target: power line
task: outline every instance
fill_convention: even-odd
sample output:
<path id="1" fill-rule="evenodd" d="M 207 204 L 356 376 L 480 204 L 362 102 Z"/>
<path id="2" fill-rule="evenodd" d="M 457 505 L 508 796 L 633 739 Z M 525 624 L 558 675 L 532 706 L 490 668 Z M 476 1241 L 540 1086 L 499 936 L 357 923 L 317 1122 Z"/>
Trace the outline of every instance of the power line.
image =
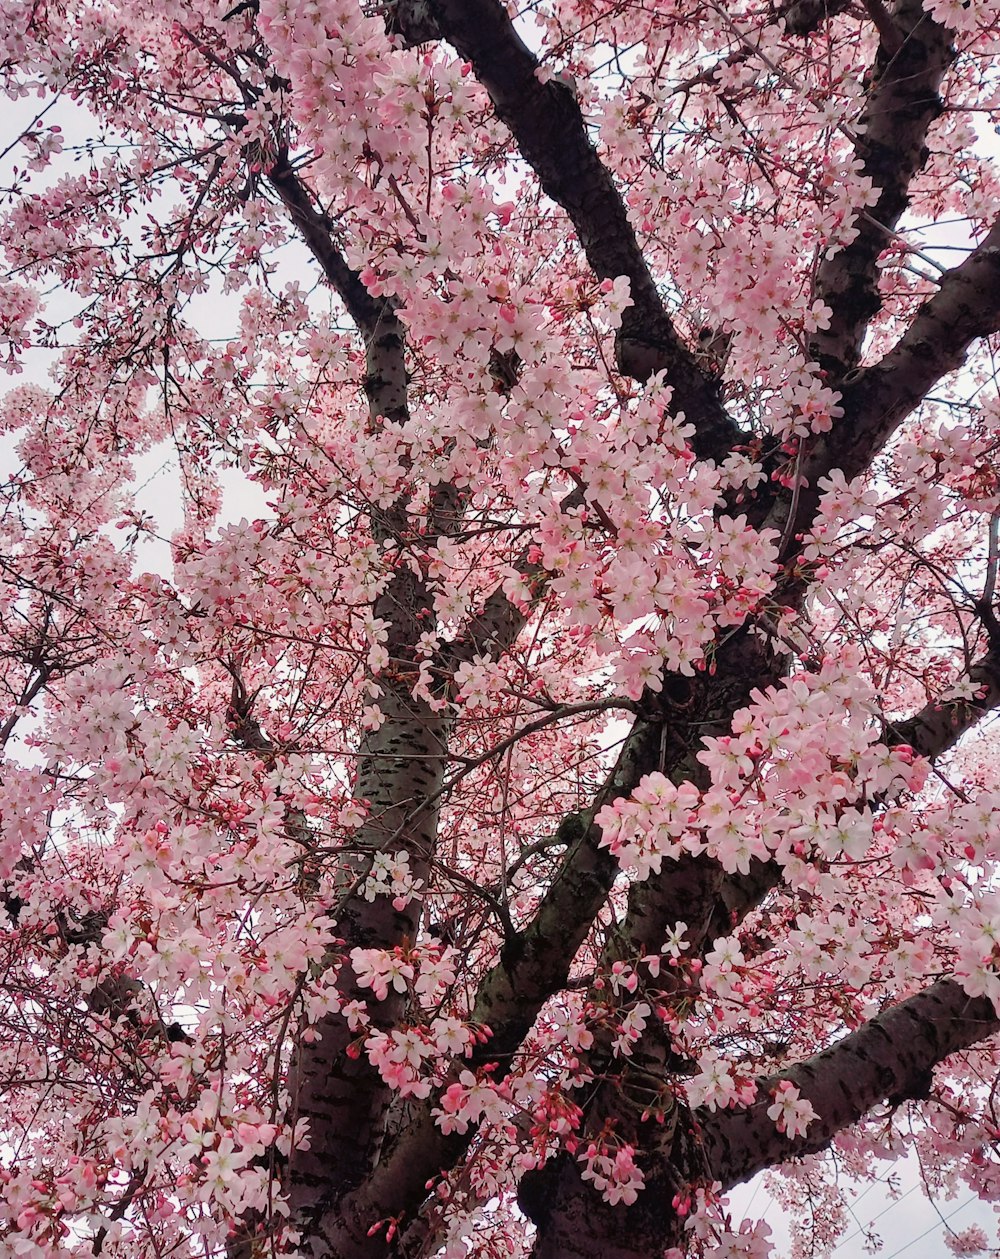
<path id="1" fill-rule="evenodd" d="M 871 1217 L 869 1222 L 869 1226 L 886 1214 L 911 1194 L 917 1191 L 921 1186 L 918 1184 L 912 1186 L 877 1214 Z M 860 1222 L 858 1228 L 834 1247 L 834 1253 L 850 1242 L 856 1237 L 868 1231 Z M 849 1209 L 853 1212 L 853 1207 L 856 1203 L 850 1205 Z"/>
<path id="2" fill-rule="evenodd" d="M 972 1194 L 961 1204 L 953 1210 L 946 1216 L 942 1216 L 939 1221 L 932 1225 L 921 1234 L 888 1256 L 887 1259 L 895 1259 L 935 1231 L 971 1203 L 978 1200 L 977 1195 Z"/>

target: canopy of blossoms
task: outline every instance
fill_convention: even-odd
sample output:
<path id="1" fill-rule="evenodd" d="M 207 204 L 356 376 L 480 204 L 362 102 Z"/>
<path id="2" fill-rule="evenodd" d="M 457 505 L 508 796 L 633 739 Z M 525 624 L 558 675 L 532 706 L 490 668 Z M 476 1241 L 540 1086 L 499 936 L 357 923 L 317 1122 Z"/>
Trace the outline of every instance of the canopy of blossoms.
<path id="1" fill-rule="evenodd" d="M 316 1259 L 768 1257 L 769 1225 L 733 1212 L 726 1193 L 761 1170 L 801 1221 L 795 1253 L 826 1254 L 848 1230 L 844 1177 L 871 1181 L 909 1154 L 929 1194 L 1000 1200 L 1000 793 L 993 711 L 1000 706 L 1000 413 L 994 353 L 1000 348 L 1000 0 L 666 0 L 245 0 L 241 3 L 1 0 L 0 73 L 7 99 L 0 194 L 0 450 L 0 1252 L 29 1259 L 303 1255 Z M 995 1243 L 978 1225 L 948 1239 L 958 1255 Z"/>

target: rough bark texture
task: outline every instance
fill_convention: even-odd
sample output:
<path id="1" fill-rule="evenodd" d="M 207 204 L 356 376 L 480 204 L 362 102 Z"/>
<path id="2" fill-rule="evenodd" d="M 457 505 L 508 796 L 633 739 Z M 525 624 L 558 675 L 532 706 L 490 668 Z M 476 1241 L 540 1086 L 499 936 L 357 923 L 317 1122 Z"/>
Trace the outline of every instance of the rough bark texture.
<path id="1" fill-rule="evenodd" d="M 634 305 L 625 311 L 617 343 L 618 365 L 623 374 L 643 382 L 660 370 L 674 389 L 674 403 L 697 428 L 691 445 L 699 456 L 721 459 L 745 438 L 722 405 L 717 378 L 701 370 L 694 356 L 679 338 L 640 249 L 619 192 L 587 136 L 580 108 L 571 89 L 559 81 L 538 82 L 538 61 L 517 34 L 503 6 L 494 0 L 433 0 L 415 6 L 404 0 L 396 8 L 396 23 L 411 43 L 428 39 L 427 14 L 433 15 L 433 28 L 472 64 L 477 77 L 488 91 L 497 115 L 512 133 L 525 160 L 533 167 L 546 194 L 567 212 L 595 275 L 604 280 L 628 276 Z"/>
<path id="2" fill-rule="evenodd" d="M 874 205 L 859 214 L 856 239 L 821 264 L 816 280 L 816 293 L 833 311 L 829 327 L 815 335 L 813 347 L 821 366 L 835 384 L 857 364 L 865 331 L 880 308 L 877 259 L 892 242 L 892 232 L 909 203 L 907 191 L 914 175 L 925 163 L 929 154 L 925 144 L 928 127 L 944 108 L 937 92 L 955 53 L 950 34 L 924 12 L 921 0 L 901 0 L 884 19 L 888 27 L 869 73 L 872 84 L 865 112 L 860 120 L 857 153 L 878 197 Z"/>
<path id="3" fill-rule="evenodd" d="M 785 1071 L 821 1115 L 805 1138 L 788 1142 L 765 1115 L 775 1080 L 762 1079 L 758 1103 L 744 1111 L 690 1115 L 677 1105 L 662 1125 L 642 1120 L 640 1100 L 682 1066 L 662 1028 L 652 1027 L 623 1065 L 601 1040 L 584 1059 L 596 1078 L 585 1115 L 585 1133 L 612 1121 L 643 1150 L 647 1188 L 633 1207 L 610 1207 L 581 1179 L 579 1163 L 564 1155 L 522 1181 L 521 1206 L 537 1225 L 536 1259 L 632 1259 L 657 1253 L 681 1237 L 673 1194 L 693 1180 L 735 1183 L 765 1166 L 818 1149 L 884 1099 L 916 1096 L 937 1062 L 997 1030 L 993 1008 L 946 979 L 901 1003 L 814 1057 Z M 901 0 L 886 14 L 878 7 L 880 41 L 857 151 L 878 192 L 878 202 L 859 216 L 857 240 L 820 266 L 815 289 L 835 315 L 812 347 L 842 395 L 843 418 L 830 433 L 803 443 L 798 489 L 765 484 L 749 508 L 752 519 L 784 535 L 789 562 L 817 511 L 819 478 L 838 467 L 850 478 L 862 472 L 939 379 L 960 366 L 972 341 L 1000 327 L 1000 225 L 960 265 L 946 274 L 899 341 L 877 364 L 859 370 L 860 349 L 879 306 L 877 262 L 907 206 L 910 182 L 926 161 L 926 131 L 940 110 L 939 89 L 954 55 L 949 33 L 924 14 L 918 0 Z M 717 461 L 746 440 L 720 400 L 719 384 L 679 338 L 631 227 L 620 192 L 590 142 L 574 93 L 560 81 L 539 82 L 536 62 L 498 0 L 398 0 L 387 16 L 390 31 L 407 44 L 446 39 L 470 65 L 546 194 L 566 212 L 597 278 L 630 277 L 632 299 L 616 345 L 619 371 L 640 381 L 664 370 L 678 408 L 695 424 L 694 453 Z M 557 834 L 565 852 L 532 920 L 511 935 L 476 996 L 473 1018 L 491 1025 L 493 1038 L 455 1069 L 497 1063 L 493 1078 L 502 1078 L 546 1000 L 565 985 L 574 957 L 603 908 L 618 872 L 593 819 L 603 805 L 632 791 L 642 776 L 657 768 L 678 782 L 705 778 L 696 756 L 705 736 L 724 733 L 753 690 L 780 682 L 785 658 L 741 631 L 720 646 L 712 676 L 666 677 L 661 695 L 648 695 L 613 771 L 587 808 L 566 818 Z M 351 1038 L 342 1020 L 333 1016 L 314 1045 L 303 1046 L 292 1076 L 296 1106 L 314 1124 L 313 1150 L 295 1155 L 290 1171 L 291 1195 L 315 1259 L 409 1259 L 433 1253 L 437 1233 L 425 1207 L 427 1177 L 461 1163 L 477 1134 L 444 1136 L 430 1115 L 436 1099 L 393 1107 L 370 1067 L 344 1053 Z M 429 603 L 420 577 L 401 567 L 374 610 L 391 625 L 389 651 L 397 677 L 382 702 L 388 721 L 360 748 L 357 793 L 372 805 L 354 868 L 361 874 L 366 854 L 384 845 L 405 847 L 419 876 L 432 855 L 448 729 L 410 697 L 413 648 Z M 661 875 L 631 889 L 626 915 L 610 935 L 605 962 L 657 946 L 667 926 L 686 920 L 693 955 L 702 955 L 765 899 L 781 879 L 776 865 L 755 861 L 747 875 L 727 875 L 707 856 L 664 863 Z M 269 181 L 366 340 L 372 420 L 406 414 L 404 335 L 389 303 L 371 298 L 336 246 L 332 225 L 294 173 L 279 163 Z M 919 712 L 886 735 L 933 759 L 1000 702 L 1000 668 L 993 647 L 969 672 L 982 697 Z M 443 690 L 459 664 L 484 651 L 499 654 L 512 645 L 531 615 L 496 590 L 437 662 Z M 417 933 L 417 906 L 400 913 L 351 896 L 340 913 L 338 929 L 349 945 L 389 946 Z M 837 0 L 798 0 L 777 9 L 791 35 L 808 37 L 848 7 Z M 376 538 L 399 538 L 407 528 L 405 502 L 371 521 Z M 779 597 L 800 607 L 808 586 L 790 565 Z M 403 1012 L 395 997 L 374 1008 L 375 1025 L 390 1027 Z M 393 1217 L 402 1223 L 394 1243 L 368 1231 L 372 1221 Z M 546 574 L 525 554 L 518 570 L 543 593 Z M 564 506 L 579 506 L 579 489 Z"/>
<path id="4" fill-rule="evenodd" d="M 416 897 L 400 911 L 383 895 L 367 901 L 359 890 L 375 851 L 406 851 L 415 882 L 425 883 L 435 849 L 439 798 L 447 759 L 447 720 L 412 695 L 419 668 L 414 649 L 434 609 L 425 581 L 409 566 L 401 562 L 373 606 L 373 615 L 385 624 L 389 665 L 379 677 L 382 726 L 364 738 L 358 750 L 355 797 L 367 806 L 368 819 L 359 833 L 356 852 L 348 858 L 344 902 L 336 917 L 336 930 L 349 948 L 387 948 L 417 938 L 422 905 Z M 347 1051 L 356 1037 L 343 1016 L 331 1013 L 317 1025 L 315 1039 L 298 1044 L 288 1084 L 295 1118 L 309 1120 L 310 1147 L 294 1151 L 289 1168 L 290 1204 L 305 1233 L 305 1242 L 317 1256 L 337 1253 L 340 1213 L 335 1207 L 344 1194 L 365 1180 L 381 1147 L 391 1096 L 365 1055 L 351 1056 Z M 365 385 L 373 426 L 407 418 L 406 335 L 390 301 L 372 297 L 336 247 L 332 224 L 288 165 L 278 164 L 268 175 L 272 185 L 365 339 L 367 366 Z M 387 548 L 405 540 L 409 529 L 407 503 L 402 499 L 385 510 L 373 510 L 370 525 L 375 543 Z M 385 1000 L 370 1005 L 373 1026 L 388 1031 L 402 1020 L 406 997 L 393 991 Z M 359 988 L 349 962 L 341 969 L 341 987 L 347 1000 L 364 1000 L 369 994 Z"/>
<path id="5" fill-rule="evenodd" d="M 927 989 L 890 1008 L 826 1050 L 775 1076 L 758 1081 L 759 1101 L 744 1110 L 696 1114 L 706 1162 L 714 1177 L 727 1188 L 749 1178 L 762 1168 L 826 1148 L 837 1133 L 864 1116 L 883 1100 L 894 1104 L 928 1095 L 933 1067 L 946 1058 L 992 1035 L 1000 1025 L 992 1003 L 984 998 L 971 998 L 956 981 L 944 978 Z M 765 1113 L 772 1100 L 769 1092 L 781 1080 L 791 1080 L 813 1105 L 819 1117 L 804 1136 L 791 1140 L 779 1132 Z"/>

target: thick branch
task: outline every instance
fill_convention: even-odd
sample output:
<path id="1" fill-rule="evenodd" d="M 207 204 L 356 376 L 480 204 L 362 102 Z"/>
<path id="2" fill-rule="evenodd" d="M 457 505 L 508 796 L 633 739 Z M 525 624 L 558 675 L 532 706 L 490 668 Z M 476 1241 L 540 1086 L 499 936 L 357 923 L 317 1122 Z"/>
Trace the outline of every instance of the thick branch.
<path id="1" fill-rule="evenodd" d="M 635 1259 L 678 1243 L 683 1229 L 672 1204 L 674 1192 L 688 1189 L 690 1181 L 722 1183 L 723 1190 L 748 1179 L 762 1169 L 824 1149 L 840 1131 L 857 1122 L 882 1101 L 926 1097 L 935 1065 L 995 1033 L 1000 1025 L 991 1003 L 984 998 L 971 999 L 955 981 L 944 978 L 923 992 L 891 1008 L 823 1052 L 776 1075 L 758 1080 L 758 1099 L 750 1108 L 712 1113 L 703 1108 L 691 1116 L 678 1107 L 662 1126 L 650 1120 L 641 1125 L 640 1142 L 654 1152 L 644 1165 L 646 1186 L 633 1206 L 608 1206 L 578 1174 L 575 1164 L 561 1155 L 553 1169 L 556 1194 L 521 1202 L 540 1228 L 532 1259 L 587 1259 L 596 1252 L 610 1259 Z M 804 1136 L 789 1140 L 765 1113 L 773 1101 L 772 1091 L 780 1080 L 791 1080 L 819 1114 Z"/>
<path id="2" fill-rule="evenodd" d="M 632 885 L 627 912 L 606 964 L 610 965 L 617 957 L 632 957 L 659 950 L 666 929 L 683 920 L 689 924 L 688 945 L 697 952 L 731 929 L 778 882 L 780 870 L 754 861 L 749 875 L 727 877 L 718 862 L 705 857 L 683 856 L 676 861 L 664 862 L 661 874 Z M 741 632 L 728 639 L 716 654 L 714 674 L 704 673 L 690 680 L 678 675 L 665 679 L 663 701 L 667 722 L 667 735 L 661 750 L 661 769 L 677 786 L 688 781 L 703 789 L 709 786 L 709 775 L 697 758 L 706 738 L 731 734 L 733 713 L 749 704 L 752 691 L 778 685 L 788 662 L 760 638 Z"/>
<path id="3" fill-rule="evenodd" d="M 628 1245 L 622 1241 L 624 1223 L 621 1209 L 608 1207 L 581 1177 L 581 1165 L 565 1156 L 522 1179 L 522 1205 L 539 1227 L 535 1259 L 563 1259 L 576 1253 L 577 1238 L 584 1235 L 604 1255 L 636 1255 L 653 1245 L 662 1250 L 679 1221 L 666 1206 L 685 1176 L 720 1178 L 714 1167 L 706 1173 L 704 1151 L 698 1148 L 698 1135 L 685 1139 L 686 1118 L 681 1116 L 660 1161 L 647 1168 L 647 1189 L 627 1215 Z M 691 956 L 704 957 L 714 938 L 728 933 L 782 881 L 778 863 L 754 861 L 747 875 L 725 875 L 717 863 L 703 856 L 666 863 L 660 876 L 632 886 L 626 919 L 604 958 L 604 964 L 660 947 L 665 929 L 681 919 L 689 924 L 686 936 Z M 629 1094 L 628 1079 L 666 1081 L 677 1062 L 664 1028 L 652 1022 L 627 1060 L 615 1060 L 598 1042 L 597 1055 L 584 1055 L 597 1075 L 608 1075 L 593 1095 L 586 1122 L 589 1134 L 599 1132 L 609 1117 L 634 1126 L 635 1117 L 621 1101 Z M 984 691 L 980 699 L 941 706 L 930 705 L 910 719 L 893 726 L 889 743 L 909 742 L 919 754 L 933 759 L 946 751 L 986 713 L 1000 707 L 1000 651 L 990 650 L 970 671 L 970 679 Z M 769 1143 L 780 1138 L 765 1114 L 762 1128 Z M 657 1144 L 654 1132 L 637 1133 L 639 1145 Z M 765 1112 L 772 1099 L 768 1096 L 759 1109 Z M 758 1166 L 782 1160 L 771 1156 Z M 828 1143 L 836 1128 L 815 1148 Z M 669 975 L 659 981 L 669 986 Z"/>
<path id="4" fill-rule="evenodd" d="M 850 0 L 789 0 L 785 0 L 776 6 L 776 16 L 783 19 L 787 33 L 802 36 L 813 33 L 827 20 L 839 14 L 849 7 Z"/>
<path id="5" fill-rule="evenodd" d="M 942 378 L 962 367 L 969 348 L 977 340 L 1000 330 L 1000 219 L 981 242 L 960 265 L 943 274 L 938 291 L 926 301 L 897 343 L 877 364 L 850 373 L 841 386 L 844 415 L 829 434 L 815 439 L 801 466 L 802 485 L 796 498 L 786 493 L 773 503 L 765 523 L 791 540 L 809 529 L 820 500 L 819 480 L 838 467 L 849 480 L 865 471 L 902 422 L 915 410 Z M 795 522 L 787 522 L 791 503 L 795 503 Z"/>
<path id="6" fill-rule="evenodd" d="M 604 902 L 619 870 L 618 861 L 600 845 L 601 831 L 592 818 L 607 803 L 632 791 L 638 781 L 655 767 L 659 749 L 659 730 L 648 722 L 637 722 L 611 774 L 586 814 L 570 815 L 559 830 L 568 850 L 532 921 L 502 949 L 500 960 L 481 985 L 471 1018 L 489 1025 L 494 1035 L 473 1057 L 458 1064 L 461 1069 L 496 1061 L 493 1079 L 502 1079 L 512 1064 L 512 1057 L 531 1027 L 545 999 L 565 985 L 573 959 Z M 336 1229 L 331 1223 L 328 1234 L 333 1250 L 341 1259 L 369 1259 L 386 1253 L 383 1241 L 365 1235 L 370 1222 L 383 1216 L 415 1213 L 426 1196 L 426 1179 L 436 1171 L 456 1165 L 467 1149 L 473 1134 L 444 1136 L 431 1117 L 431 1102 L 413 1106 L 406 1126 L 365 1183 L 343 1202 Z"/>
<path id="7" fill-rule="evenodd" d="M 952 979 L 941 979 L 922 992 L 891 1007 L 825 1051 L 776 1075 L 759 1081 L 759 1100 L 746 1110 L 697 1113 L 705 1157 L 712 1176 L 726 1188 L 752 1177 L 759 1169 L 824 1149 L 838 1132 L 861 1119 L 881 1101 L 926 1097 L 933 1069 L 946 1058 L 987 1038 L 1000 1029 L 1000 1021 L 989 999 L 971 997 Z M 772 1100 L 770 1092 L 780 1079 L 791 1080 L 819 1114 L 805 1135 L 792 1139 L 778 1132 L 765 1113 Z"/>
<path id="8" fill-rule="evenodd" d="M 392 318 L 390 301 L 372 297 L 358 275 L 347 263 L 334 241 L 334 224 L 325 213 L 318 208 L 306 187 L 287 160 L 282 160 L 268 172 L 267 179 L 287 210 L 303 240 L 321 267 L 325 276 L 344 302 L 349 315 L 366 340 L 374 335 L 386 318 Z"/>
<path id="9" fill-rule="evenodd" d="M 426 883 L 437 837 L 437 807 L 421 807 L 440 793 L 447 753 L 448 722 L 412 695 L 420 670 L 415 648 L 422 632 L 432 623 L 433 603 L 423 579 L 406 564 L 398 564 L 373 606 L 373 615 L 384 623 L 391 668 L 378 677 L 383 724 L 364 738 L 358 750 L 355 795 L 366 804 L 368 818 L 358 837 L 358 850 L 342 861 L 345 890 L 362 882 L 372 853 L 385 848 L 406 851 L 415 883 Z M 378 1155 L 391 1094 L 365 1055 L 354 1058 L 347 1052 L 355 1036 L 343 1016 L 333 1013 L 320 1021 L 311 1040 L 301 1039 L 288 1076 L 293 1116 L 310 1121 L 310 1147 L 294 1149 L 289 1164 L 289 1200 L 297 1223 L 321 1254 L 329 1221 L 339 1199 L 365 1178 Z M 274 166 L 267 177 L 364 338 L 366 353 L 365 387 L 373 426 L 404 422 L 408 414 L 404 329 L 390 301 L 373 298 L 335 245 L 332 225 L 287 162 Z M 421 907 L 417 898 L 397 910 L 384 895 L 367 902 L 355 889 L 344 897 L 337 919 L 337 933 L 351 947 L 392 947 L 417 935 Z M 406 536 L 409 528 L 407 500 L 403 496 L 387 509 L 371 511 L 370 526 L 374 541 L 383 548 Z M 369 1006 L 374 1026 L 389 1031 L 403 1019 L 405 1000 L 393 991 L 386 1000 Z M 366 999 L 348 962 L 341 969 L 340 986 L 345 1001 Z"/>
<path id="10" fill-rule="evenodd" d="M 830 436 L 831 466 L 839 466 L 849 478 L 862 472 L 905 416 L 909 415 L 944 376 L 962 366 L 971 343 L 1000 329 L 1000 219 L 984 239 L 960 265 L 943 274 L 938 291 L 926 301 L 903 336 L 881 360 L 844 384 L 842 403 L 846 416 Z M 815 460 L 807 462 L 807 475 Z"/>
<path id="11" fill-rule="evenodd" d="M 917 753 L 932 760 L 951 748 L 963 735 L 984 717 L 1000 707 L 1000 642 L 992 646 L 968 671 L 968 678 L 977 693 L 974 698 L 928 702 L 921 711 L 904 721 L 893 723 L 885 736 L 890 745 L 902 743 L 911 745 Z"/>
<path id="12" fill-rule="evenodd" d="M 691 445 L 699 456 L 722 459 L 742 436 L 722 406 L 717 379 L 702 372 L 693 356 L 678 337 L 641 252 L 619 191 L 589 140 L 580 108 L 571 89 L 557 80 L 541 83 L 536 75 L 540 63 L 516 33 L 504 6 L 496 0 L 400 0 L 393 19 L 406 40 L 421 43 L 433 28 L 467 60 L 492 99 L 496 113 L 512 133 L 525 160 L 533 167 L 546 194 L 568 213 L 593 272 L 602 280 L 628 276 L 634 305 L 626 310 L 618 339 L 618 365 L 622 373 L 642 382 L 661 369 L 674 390 L 673 403 L 697 429 Z"/>
<path id="13" fill-rule="evenodd" d="M 835 384 L 857 364 L 866 331 L 880 307 L 878 258 L 890 242 L 890 234 L 908 206 L 908 188 L 915 173 L 923 167 L 929 154 L 925 144 L 928 127 L 943 109 L 937 90 L 955 55 L 950 33 L 924 12 L 922 0 L 898 0 L 890 19 L 894 37 L 889 47 L 884 33 L 870 75 L 873 84 L 860 123 L 857 153 L 879 196 L 875 205 L 859 215 L 855 240 L 822 263 L 816 279 L 815 294 L 833 310 L 829 328 L 816 333 L 811 344 L 821 365 Z"/>
<path id="14" fill-rule="evenodd" d="M 694 679 L 669 678 L 659 702 L 663 721 L 639 720 L 610 777 L 585 814 L 569 816 L 559 830 L 569 848 L 531 923 L 502 950 L 500 963 L 489 973 L 479 991 L 473 1017 L 490 1025 L 494 1035 L 474 1060 L 499 1062 L 494 1078 L 502 1078 L 545 1001 L 566 984 L 570 966 L 619 872 L 618 860 L 600 845 L 601 831 L 591 820 L 605 804 L 632 791 L 644 774 L 660 768 L 680 781 L 705 775 L 695 756 L 705 735 L 728 733 L 733 711 L 747 704 L 751 688 L 775 681 L 781 670 L 759 639 L 737 634 L 720 651 L 713 676 L 705 672 Z M 660 947 L 663 924 L 698 915 L 699 934 L 709 939 L 729 931 L 734 911 L 741 916 L 775 884 L 770 872 L 759 862 L 741 886 L 731 886 L 718 865 L 707 859 L 687 858 L 666 865 L 661 877 L 634 891 L 624 936 L 628 948 Z M 362 1236 L 360 1221 L 417 1209 L 425 1195 L 424 1183 L 433 1170 L 454 1165 L 468 1147 L 469 1137 L 444 1137 L 432 1122 L 429 1104 L 413 1109 L 410 1122 L 364 1186 L 345 1203 L 345 1233 L 338 1237 L 338 1252 L 351 1259 L 384 1253 Z"/>

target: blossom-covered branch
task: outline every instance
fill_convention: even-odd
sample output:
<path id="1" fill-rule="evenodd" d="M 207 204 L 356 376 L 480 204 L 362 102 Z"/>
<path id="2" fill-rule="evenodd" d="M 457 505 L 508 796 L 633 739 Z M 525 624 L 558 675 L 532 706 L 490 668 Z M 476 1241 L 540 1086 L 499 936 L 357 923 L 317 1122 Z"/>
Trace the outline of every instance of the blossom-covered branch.
<path id="1" fill-rule="evenodd" d="M 815 278 L 815 294 L 833 311 L 827 328 L 816 332 L 811 345 L 829 379 L 836 385 L 856 366 L 865 333 L 880 305 L 878 259 L 892 243 L 892 234 L 907 207 L 910 182 L 930 156 L 926 141 L 929 126 L 944 108 L 938 93 L 943 77 L 955 55 L 954 34 L 929 17 L 919 0 L 904 0 L 894 6 L 889 20 L 896 39 L 891 47 L 883 37 L 868 76 L 872 85 L 857 127 L 857 152 L 864 177 L 872 182 L 869 204 L 858 208 L 855 239 L 821 263 Z"/>
<path id="2" fill-rule="evenodd" d="M 999 691 L 1000 447 L 992 338 L 1000 322 L 1000 180 L 975 121 L 997 98 L 997 4 L 923 0 L 627 5 L 541 0 L 514 14 L 501 0 L 194 4 L 137 14 L 133 5 L 10 1 L 0 80 L 23 124 L 0 179 L 0 428 L 14 464 L 0 486 L 0 873 L 5 909 L 0 940 L 0 1247 L 34 1255 L 300 1252 L 322 1259 L 414 1259 L 535 1253 L 542 1259 L 767 1253 L 764 1225 L 731 1223 L 714 1187 L 824 1144 L 847 1124 L 852 1168 L 869 1174 L 887 1141 L 988 1198 L 986 1069 L 1000 1002 L 1000 801 L 990 779 Z M 840 1191 L 814 1159 L 826 1202 Z M 833 1247 L 833 1211 L 815 1223 Z"/>
<path id="3" fill-rule="evenodd" d="M 903 421 L 919 407 L 940 380 L 961 366 L 974 343 L 1000 330 L 1000 223 L 995 223 L 983 239 L 959 265 L 943 274 L 937 291 L 923 303 L 897 342 L 877 363 L 853 371 L 841 386 L 840 404 L 843 414 L 828 433 L 809 441 L 797 472 L 798 486 L 778 498 L 766 519 L 790 540 L 805 534 L 817 511 L 821 495 L 820 481 L 833 469 L 840 469 L 848 480 L 863 473 Z M 794 508 L 792 521 L 787 514 Z"/>
<path id="4" fill-rule="evenodd" d="M 627 278 L 632 304 L 625 310 L 617 339 L 618 366 L 622 373 L 642 381 L 662 371 L 674 391 L 674 403 L 696 427 L 691 445 L 700 457 L 721 459 L 744 438 L 722 405 L 717 377 L 702 370 L 677 333 L 640 248 L 621 196 L 587 136 L 581 111 L 572 89 L 558 79 L 544 78 L 538 61 L 519 36 L 499 0 L 433 0 L 429 6 L 404 0 L 394 7 L 394 20 L 405 36 L 412 21 L 415 41 L 427 39 L 426 14 L 432 15 L 434 29 L 468 60 L 491 98 L 498 117 L 510 128 L 522 156 L 534 169 L 546 194 L 568 213 L 593 271 L 601 279 Z"/>
<path id="5" fill-rule="evenodd" d="M 765 1166 L 821 1150 L 838 1134 L 886 1100 L 895 1106 L 908 1099 L 926 1098 L 932 1089 L 934 1068 L 950 1056 L 993 1036 L 1000 1024 L 993 1002 L 983 997 L 973 997 L 954 979 L 945 978 L 877 1015 L 857 1030 L 806 1061 L 782 1069 L 780 1076 L 757 1081 L 758 1100 L 748 1107 L 697 1116 L 705 1162 L 710 1174 L 727 1188 L 746 1179 Z M 813 1107 L 816 1117 L 802 1134 L 791 1134 L 761 1120 L 780 1082 L 788 1080 Z"/>

